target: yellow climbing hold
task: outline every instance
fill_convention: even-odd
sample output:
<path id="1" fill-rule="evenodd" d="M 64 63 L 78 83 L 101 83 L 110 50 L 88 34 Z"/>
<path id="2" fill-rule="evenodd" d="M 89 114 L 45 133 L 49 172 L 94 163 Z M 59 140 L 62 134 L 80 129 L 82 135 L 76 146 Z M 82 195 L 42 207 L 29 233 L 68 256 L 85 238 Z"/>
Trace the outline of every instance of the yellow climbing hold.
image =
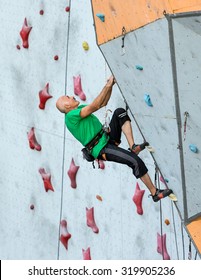
<path id="1" fill-rule="evenodd" d="M 177 198 L 175 194 L 172 193 L 168 196 L 171 200 L 176 202 L 177 200 Z"/>
<path id="2" fill-rule="evenodd" d="M 87 51 L 89 50 L 89 46 L 87 42 L 85 40 L 82 44 L 84 50 Z"/>
<path id="3" fill-rule="evenodd" d="M 149 152 L 154 153 L 155 151 L 153 147 L 151 146 L 146 146 L 146 148 Z"/>

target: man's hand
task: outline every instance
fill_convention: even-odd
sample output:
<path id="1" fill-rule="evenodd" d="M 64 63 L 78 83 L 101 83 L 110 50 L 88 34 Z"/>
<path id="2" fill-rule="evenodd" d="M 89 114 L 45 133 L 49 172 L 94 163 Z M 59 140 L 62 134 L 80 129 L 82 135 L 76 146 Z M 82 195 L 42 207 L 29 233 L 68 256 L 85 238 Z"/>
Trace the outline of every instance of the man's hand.
<path id="1" fill-rule="evenodd" d="M 113 86 L 116 82 L 116 81 L 113 75 L 107 80 L 107 85 L 109 86 Z"/>

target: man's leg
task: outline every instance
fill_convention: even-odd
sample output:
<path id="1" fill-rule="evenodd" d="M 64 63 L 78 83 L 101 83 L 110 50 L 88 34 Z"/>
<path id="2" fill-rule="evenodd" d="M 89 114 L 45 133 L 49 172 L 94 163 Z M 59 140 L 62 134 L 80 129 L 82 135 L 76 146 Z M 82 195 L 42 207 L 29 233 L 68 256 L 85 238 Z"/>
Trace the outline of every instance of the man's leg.
<path id="1" fill-rule="evenodd" d="M 118 145 L 121 141 L 121 134 L 123 130 L 123 132 L 127 140 L 129 147 L 129 149 L 137 154 L 143 150 L 144 150 L 145 146 L 149 145 L 149 143 L 145 142 L 141 144 L 135 144 L 132 128 L 131 123 L 131 121 L 125 109 L 121 108 L 119 108 L 115 110 L 112 118 L 110 124 L 111 131 L 110 134 L 111 143 L 118 143 Z"/>
<path id="2" fill-rule="evenodd" d="M 146 186 L 149 190 L 151 194 L 154 201 L 155 202 L 156 202 L 172 193 L 172 190 L 167 189 L 163 190 L 159 190 L 155 187 L 150 178 L 148 174 L 148 170 L 143 161 L 134 153 L 132 153 L 113 144 L 108 143 L 103 149 L 102 148 L 101 154 L 105 154 L 106 160 L 122 164 L 124 164 L 132 168 L 134 176 L 138 179 L 139 178 Z"/>

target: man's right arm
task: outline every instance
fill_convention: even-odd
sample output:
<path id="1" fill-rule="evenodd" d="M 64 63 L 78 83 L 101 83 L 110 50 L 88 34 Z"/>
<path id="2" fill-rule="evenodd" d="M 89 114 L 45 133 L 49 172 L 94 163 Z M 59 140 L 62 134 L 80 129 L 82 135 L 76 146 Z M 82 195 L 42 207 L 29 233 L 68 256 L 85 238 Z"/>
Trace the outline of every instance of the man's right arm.
<path id="1" fill-rule="evenodd" d="M 92 103 L 82 108 L 80 114 L 81 117 L 84 118 L 96 111 L 105 106 L 106 106 L 111 96 L 112 90 L 113 85 L 115 84 L 115 80 L 113 76 L 111 76 L 107 82 L 107 83 L 104 87 L 100 93 L 94 100 Z"/>

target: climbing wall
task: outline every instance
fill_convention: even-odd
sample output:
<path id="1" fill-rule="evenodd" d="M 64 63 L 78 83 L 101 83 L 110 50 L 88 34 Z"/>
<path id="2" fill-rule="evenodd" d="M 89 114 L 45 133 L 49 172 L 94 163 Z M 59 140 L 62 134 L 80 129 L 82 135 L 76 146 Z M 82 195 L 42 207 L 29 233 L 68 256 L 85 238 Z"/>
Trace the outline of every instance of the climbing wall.
<path id="1" fill-rule="evenodd" d="M 173 168 L 168 167 L 163 175 L 170 185 L 177 186 L 181 176 L 177 171 L 179 163 L 179 153 L 174 141 L 170 142 L 159 132 L 165 131 L 173 135 L 177 128 L 176 113 L 171 105 L 174 99 L 172 93 L 173 87 L 170 60 L 164 69 L 164 63 L 160 62 L 164 56 L 169 54 L 166 43 L 162 41 L 163 51 L 154 47 L 157 40 L 147 43 L 152 39 L 148 31 L 144 30 L 147 39 L 143 48 L 139 46 L 137 63 L 145 68 L 141 71 L 134 66 L 129 75 L 135 77 L 135 85 L 126 73 L 130 61 L 126 61 L 125 70 L 121 70 L 122 46 L 122 37 L 115 41 L 116 47 L 111 44 L 111 54 L 106 44 L 101 50 L 105 52 L 106 62 L 96 43 L 91 1 L 45 0 L 30 1 L 20 0 L 14 3 L 10 0 L 1 0 L 0 31 L 2 41 L 0 61 L 0 99 L 1 103 L 0 118 L 0 195 L 1 199 L 0 208 L 0 259 L 32 259 L 75 260 L 92 259 L 96 260 L 109 259 L 187 259 L 189 251 L 189 238 L 181 226 L 180 212 L 175 210 L 172 200 L 166 199 L 159 203 L 153 203 L 145 186 L 140 180 L 136 180 L 128 168 L 114 163 L 100 162 L 100 167 L 95 161 L 95 170 L 90 163 L 83 160 L 81 152 L 82 147 L 65 128 L 64 117 L 55 107 L 56 99 L 62 95 L 73 95 L 82 103 L 89 103 L 95 98 L 105 84 L 112 70 L 117 79 L 109 105 L 95 114 L 103 121 L 108 108 L 113 112 L 117 107 L 127 107 L 129 92 L 136 101 L 141 128 L 134 122 L 136 107 L 129 111 L 136 141 L 140 142 L 146 136 L 156 150 L 153 155 L 148 151 L 143 151 L 140 156 L 145 161 L 154 182 L 155 172 L 154 155 L 160 153 L 156 160 L 164 159 L 168 166 L 169 160 L 163 155 L 164 145 L 158 142 L 158 137 L 171 148 L 175 149 Z M 158 98 L 154 98 L 153 88 L 150 79 L 156 81 L 153 71 L 153 64 L 158 73 L 157 83 L 154 89 L 167 85 L 166 79 L 162 79 L 161 71 L 168 76 L 169 91 L 164 88 L 165 94 L 169 94 L 168 101 L 164 98 L 163 113 L 156 115 L 152 112 L 155 107 L 162 108 Z M 153 105 L 152 109 L 143 100 L 139 103 L 141 97 L 139 79 L 146 93 L 150 94 Z M 125 36 L 125 58 L 127 50 L 132 53 L 127 46 L 127 40 L 133 41 L 132 33 Z M 167 33 L 165 20 L 156 25 L 160 35 L 160 29 Z M 160 186 L 165 187 L 164 179 L 157 172 Z M 148 63 L 144 53 L 148 51 L 153 56 Z M 128 144 L 123 136 L 121 145 L 127 150 Z M 179 200 L 179 210 L 183 213 L 183 201 Z M 187 128 L 190 124 L 191 109 L 186 109 L 189 113 Z M 151 115 L 154 122 L 148 121 L 146 114 Z M 116 60 L 110 60 L 106 56 L 107 52 Z M 162 97 L 164 91 L 158 90 L 158 96 Z M 144 83 L 144 75 L 147 75 L 147 87 Z M 192 257 L 197 252 L 192 246 Z M 181 189 L 177 188 L 177 196 L 181 194 Z M 139 105 L 143 107 L 143 114 L 139 109 Z M 190 134 L 186 131 L 186 141 Z M 158 165 L 164 167 L 162 160 Z M 157 127 L 163 122 L 162 129 Z M 138 83 L 137 91 L 133 90 Z M 119 77 L 116 70 L 121 71 Z M 139 39 L 144 40 L 139 33 Z M 133 104 L 132 98 L 129 105 Z M 163 123 L 166 117 L 167 123 Z"/>
<path id="2" fill-rule="evenodd" d="M 200 181 L 198 177 L 200 173 L 200 163 L 201 159 L 199 153 L 200 125 L 200 108 L 197 95 L 200 87 L 199 71 L 200 63 L 197 52 L 200 41 L 200 14 L 197 10 L 199 1 L 192 5 L 187 1 L 178 7 L 178 1 L 171 1 L 171 9 L 167 8 L 167 2 L 163 1 L 156 7 L 155 1 L 149 4 L 144 3 L 138 8 L 136 4 L 128 4 L 125 9 L 130 11 L 136 5 L 136 12 L 142 13 L 142 5 L 147 16 L 150 8 L 156 8 L 158 21 L 148 16 L 143 24 L 138 16 L 132 23 L 121 21 L 123 16 L 119 7 L 115 11 L 111 3 L 100 6 L 97 1 L 93 1 L 94 19 L 96 23 L 97 40 L 100 44 L 100 48 L 105 58 L 108 62 L 118 82 L 119 87 L 138 126 L 144 139 L 149 142 L 151 146 L 149 150 L 156 165 L 159 169 L 167 186 L 173 189 L 175 194 L 179 198 L 175 205 L 182 220 L 187 224 L 196 217 L 200 216 L 201 204 L 201 197 L 199 189 Z M 108 28 L 111 18 L 118 23 L 118 33 Z M 199 232 L 190 235 L 194 241 L 200 239 Z M 108 41 L 99 31 L 104 28 L 108 38 L 114 38 Z M 189 13 L 169 15 L 172 11 L 185 11 Z M 164 8 L 162 17 L 160 10 Z M 201 248 L 197 244 L 199 253 Z M 190 12 L 193 6 L 194 12 Z"/>
<path id="3" fill-rule="evenodd" d="M 0 224 L 1 230 L 1 259 L 56 259 L 58 252 L 58 227 L 60 216 L 61 184 L 61 176 L 63 152 L 63 127 L 55 109 L 55 97 L 65 92 L 66 42 L 66 35 L 68 28 L 68 19 L 69 15 L 65 10 L 67 1 L 52 1 L 51 5 L 46 1 L 24 1 L 20 0 L 15 3 L 3 0 L 0 4 L 2 8 L 0 14 L 1 22 L 0 33 L 3 41 L 0 60 L 1 70 L 1 88 L 0 92 L 1 108 L 0 112 L 1 118 L 1 166 L 0 170 L 1 186 L 1 220 Z M 54 56 L 59 57 L 57 61 Z"/>
<path id="4" fill-rule="evenodd" d="M 175 50 L 175 56 L 177 80 L 179 102 L 181 122 L 181 132 L 183 151 L 183 161 L 185 173 L 185 183 L 186 191 L 184 188 L 184 193 L 186 193 L 186 217 L 187 219 L 201 214 L 201 199 L 199 175 L 201 171 L 200 145 L 201 133 L 200 121 L 201 119 L 201 109 L 199 103 L 199 89 L 201 84 L 200 73 L 201 59 L 197 52 L 198 49 L 201 42 L 200 31 L 201 23 L 201 15 L 191 15 L 186 16 L 184 15 L 180 17 L 176 17 L 172 19 L 173 31 Z"/>

